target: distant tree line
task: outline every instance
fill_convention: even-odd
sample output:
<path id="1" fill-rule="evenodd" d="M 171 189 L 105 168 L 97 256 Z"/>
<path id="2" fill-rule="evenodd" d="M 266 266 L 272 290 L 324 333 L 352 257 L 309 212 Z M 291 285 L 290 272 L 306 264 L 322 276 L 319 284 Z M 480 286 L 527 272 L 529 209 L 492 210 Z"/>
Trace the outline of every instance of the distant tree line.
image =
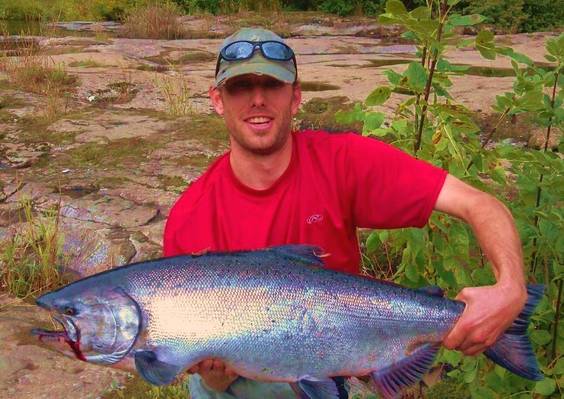
<path id="1" fill-rule="evenodd" d="M 57 18 L 62 20 L 83 19 L 103 19 L 118 20 L 137 7 L 149 4 L 175 4 L 180 12 L 191 14 L 202 12 L 217 14 L 226 14 L 244 11 L 270 12 L 275 11 L 320 11 L 342 16 L 357 15 L 374 16 L 383 12 L 386 0 L 91 0 L 87 1 L 81 0 L 0 0 L 0 19 L 50 19 Z M 509 32 L 526 32 L 561 29 L 564 25 L 564 0 L 461 0 L 456 6 L 455 11 L 462 14 L 478 13 L 487 17 L 487 23 L 495 26 L 497 30 Z M 402 0 L 409 10 L 426 4 L 427 0 Z"/>

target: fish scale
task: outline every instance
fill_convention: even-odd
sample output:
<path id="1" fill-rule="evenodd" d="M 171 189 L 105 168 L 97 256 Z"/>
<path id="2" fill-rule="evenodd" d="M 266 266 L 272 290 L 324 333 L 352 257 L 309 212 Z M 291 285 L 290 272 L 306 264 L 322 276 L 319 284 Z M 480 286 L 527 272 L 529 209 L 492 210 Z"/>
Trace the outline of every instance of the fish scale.
<path id="1" fill-rule="evenodd" d="M 402 388 L 416 382 L 431 365 L 441 340 L 461 315 L 465 304 L 438 295 L 436 290 L 415 290 L 370 278 L 336 272 L 323 268 L 316 248 L 290 245 L 262 250 L 174 257 L 124 266 L 83 279 L 39 298 L 37 304 L 58 314 L 65 330 L 77 329 L 79 338 L 75 342 L 64 332 L 35 331 L 43 339 L 65 337 L 77 358 L 102 364 L 132 361 L 140 374 L 148 381 L 157 385 L 170 383 L 184 370 L 205 359 L 214 358 L 222 359 L 240 375 L 254 380 L 288 382 L 301 398 L 336 399 L 338 394 L 331 377 L 371 376 L 373 387 L 385 398 L 394 398 Z M 485 355 L 517 374 L 532 379 L 542 378 L 526 335 L 528 319 L 542 294 L 542 287 L 530 286 L 528 303 L 514 326 Z"/>

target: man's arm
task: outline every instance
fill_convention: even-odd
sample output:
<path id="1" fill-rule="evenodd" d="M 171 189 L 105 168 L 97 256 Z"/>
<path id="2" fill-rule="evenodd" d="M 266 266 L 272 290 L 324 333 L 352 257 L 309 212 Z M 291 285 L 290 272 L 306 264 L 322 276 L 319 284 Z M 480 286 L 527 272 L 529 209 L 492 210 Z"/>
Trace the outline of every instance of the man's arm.
<path id="1" fill-rule="evenodd" d="M 484 253 L 491 263 L 497 281 L 495 285 L 489 286 L 464 288 L 456 298 L 466 303 L 466 307 L 459 321 L 443 341 L 446 348 L 459 350 L 468 355 L 475 355 L 487 349 L 512 323 L 521 311 L 527 299 L 520 240 L 511 214 L 501 202 L 492 196 L 472 187 L 448 174 L 434 209 L 464 220 L 470 225 Z"/>

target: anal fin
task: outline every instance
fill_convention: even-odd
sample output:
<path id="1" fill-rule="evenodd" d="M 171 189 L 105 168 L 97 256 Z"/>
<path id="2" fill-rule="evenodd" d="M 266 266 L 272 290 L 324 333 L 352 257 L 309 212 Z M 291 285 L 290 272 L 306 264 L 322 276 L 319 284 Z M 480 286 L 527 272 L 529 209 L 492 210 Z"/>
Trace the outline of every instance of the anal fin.
<path id="1" fill-rule="evenodd" d="M 315 380 L 302 379 L 295 383 L 290 384 L 297 395 L 298 399 L 339 399 L 339 391 L 334 380 L 330 379 L 314 381 Z"/>
<path id="2" fill-rule="evenodd" d="M 419 381 L 422 377 L 430 368 L 439 349 L 440 343 L 427 343 L 415 350 L 411 356 L 405 358 L 400 361 L 381 370 L 371 373 L 371 375 L 375 388 L 384 399 L 392 399 L 398 397 L 401 390 Z"/>
<path id="3" fill-rule="evenodd" d="M 181 367 L 164 362 L 159 360 L 155 352 L 146 350 L 144 350 L 135 352 L 135 365 L 138 372 L 145 380 L 154 385 L 166 385 L 172 383 L 181 369 Z"/>

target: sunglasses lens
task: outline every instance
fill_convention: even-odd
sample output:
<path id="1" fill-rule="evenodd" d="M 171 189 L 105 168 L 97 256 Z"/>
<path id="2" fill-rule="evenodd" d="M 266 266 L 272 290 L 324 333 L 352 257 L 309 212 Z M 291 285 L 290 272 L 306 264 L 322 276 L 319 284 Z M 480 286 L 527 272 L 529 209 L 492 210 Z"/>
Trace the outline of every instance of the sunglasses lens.
<path id="1" fill-rule="evenodd" d="M 248 58 L 252 55 L 254 47 L 253 43 L 247 42 L 234 42 L 226 47 L 221 51 L 222 55 L 226 60 L 230 61 L 244 59 Z"/>
<path id="2" fill-rule="evenodd" d="M 265 56 L 271 59 L 275 60 L 286 61 L 292 59 L 293 53 L 291 49 L 283 44 L 278 42 L 263 42 L 262 45 L 262 49 Z"/>

